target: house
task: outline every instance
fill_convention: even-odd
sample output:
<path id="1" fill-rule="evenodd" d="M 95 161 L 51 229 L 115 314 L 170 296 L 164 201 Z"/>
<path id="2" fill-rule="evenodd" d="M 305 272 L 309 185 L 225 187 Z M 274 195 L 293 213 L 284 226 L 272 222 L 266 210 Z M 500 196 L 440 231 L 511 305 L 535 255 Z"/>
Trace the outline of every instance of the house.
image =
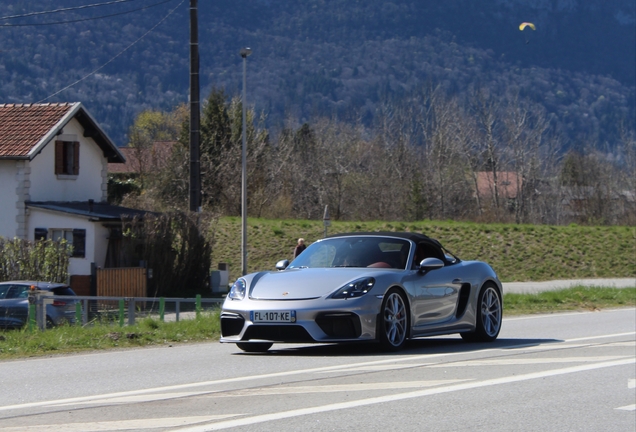
<path id="1" fill-rule="evenodd" d="M 496 173 L 497 179 L 497 193 L 499 198 L 510 200 L 516 200 L 522 187 L 522 178 L 517 172 L 499 171 Z M 477 188 L 480 198 L 492 198 L 495 194 L 495 185 L 494 176 L 492 171 L 482 171 L 477 173 Z"/>
<path id="2" fill-rule="evenodd" d="M 0 237 L 30 240 L 64 238 L 74 245 L 69 265 L 72 287 L 80 294 L 88 295 L 92 267 L 103 267 L 109 264 L 107 257 L 118 255 L 112 251 L 121 228 L 121 220 L 124 215 L 143 216 L 145 212 L 107 204 L 107 183 L 108 163 L 123 164 L 126 158 L 88 112 L 80 103 L 53 103 L 49 104 L 0 104 Z"/>
<path id="3" fill-rule="evenodd" d="M 126 159 L 125 163 L 108 163 L 108 173 L 113 174 L 138 175 L 144 173 L 152 172 L 164 169 L 168 166 L 168 162 L 172 154 L 173 148 L 177 143 L 176 141 L 156 141 L 148 148 L 143 149 L 132 147 L 119 147 L 120 151 Z"/>

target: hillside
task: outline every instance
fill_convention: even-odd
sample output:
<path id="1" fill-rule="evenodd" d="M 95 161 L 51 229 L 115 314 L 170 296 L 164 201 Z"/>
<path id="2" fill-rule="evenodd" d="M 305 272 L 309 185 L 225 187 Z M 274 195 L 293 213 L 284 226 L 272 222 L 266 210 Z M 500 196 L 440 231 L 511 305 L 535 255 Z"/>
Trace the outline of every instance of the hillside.
<path id="1" fill-rule="evenodd" d="M 286 119 L 301 123 L 325 115 L 371 124 L 382 101 L 404 95 L 429 82 L 440 84 L 450 93 L 462 93 L 475 84 L 499 93 L 513 89 L 525 98 L 543 105 L 559 124 L 570 147 L 583 142 L 614 144 L 620 124 L 634 117 L 634 84 L 636 77 L 635 0 L 574 0 L 548 1 L 512 0 L 394 1 L 310 0 L 299 2 L 284 0 L 199 1 L 199 8 L 202 99 L 215 87 L 225 88 L 230 95 L 239 93 L 241 80 L 239 47 L 250 46 L 254 53 L 248 60 L 248 99 L 268 115 L 270 126 L 277 127 Z M 90 4 L 85 0 L 43 0 L 36 2 L 7 0 L 0 3 L 0 103 L 28 103 L 40 101 L 82 101 L 119 145 L 126 144 L 126 133 L 135 116 L 144 109 L 171 109 L 188 98 L 189 36 L 188 1 L 128 0 L 97 8 L 68 10 L 47 14 L 11 17 Z M 538 30 L 520 32 L 518 26 L 521 21 L 534 21 Z M 54 96 L 48 97 L 86 76 L 84 80 Z M 87 18 L 111 15 L 94 21 Z M 126 15 L 122 12 L 146 8 Z"/>
<path id="2" fill-rule="evenodd" d="M 407 222 L 371 222 L 333 222 L 327 234 L 358 231 L 410 231 L 421 232 L 439 240 L 452 252 L 464 260 L 481 260 L 490 264 L 503 281 L 535 281 L 561 279 L 616 277 L 636 277 L 636 230 L 632 227 L 586 227 L 574 225 L 569 226 L 484 224 L 435 221 Z M 304 237 L 309 244 L 325 235 L 322 221 L 248 219 L 248 271 L 272 270 L 279 259 L 291 259 L 297 238 Z M 241 263 L 241 218 L 223 218 L 211 227 L 215 240 L 213 248 L 213 269 L 221 261 L 229 264 L 231 281 L 240 275 Z"/>

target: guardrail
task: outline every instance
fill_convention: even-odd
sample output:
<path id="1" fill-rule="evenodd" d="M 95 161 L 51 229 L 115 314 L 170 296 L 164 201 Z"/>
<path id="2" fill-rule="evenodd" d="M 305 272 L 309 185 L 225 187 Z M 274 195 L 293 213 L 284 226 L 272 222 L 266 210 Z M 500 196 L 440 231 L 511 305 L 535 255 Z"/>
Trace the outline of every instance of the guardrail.
<path id="1" fill-rule="evenodd" d="M 134 325 L 136 320 L 150 317 L 163 321 L 180 321 L 184 316 L 189 319 L 198 318 L 203 313 L 210 313 L 216 311 L 224 300 L 223 298 L 202 298 L 199 294 L 195 298 L 131 297 L 94 296 L 66 296 L 38 295 L 30 305 L 28 323 L 30 329 L 38 328 L 43 329 L 47 328 L 46 305 L 59 301 L 66 302 L 67 319 L 68 323 L 86 326 L 92 323 L 109 323 L 123 325 Z"/>

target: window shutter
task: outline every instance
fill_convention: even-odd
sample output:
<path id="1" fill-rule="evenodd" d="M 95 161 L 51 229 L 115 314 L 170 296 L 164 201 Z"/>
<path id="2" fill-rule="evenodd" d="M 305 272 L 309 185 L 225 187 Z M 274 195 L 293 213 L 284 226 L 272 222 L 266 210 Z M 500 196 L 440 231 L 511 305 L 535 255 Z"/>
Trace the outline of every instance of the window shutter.
<path id="1" fill-rule="evenodd" d="M 85 258 L 85 251 L 86 229 L 73 229 L 73 252 L 72 257 L 78 257 Z"/>
<path id="2" fill-rule="evenodd" d="M 56 175 L 64 173 L 64 141 L 55 141 L 55 173 Z"/>
<path id="3" fill-rule="evenodd" d="M 73 164 L 73 175 L 78 175 L 79 173 L 79 149 L 80 143 L 78 142 L 73 142 L 73 146 L 74 154 L 73 159 L 74 157 Z"/>

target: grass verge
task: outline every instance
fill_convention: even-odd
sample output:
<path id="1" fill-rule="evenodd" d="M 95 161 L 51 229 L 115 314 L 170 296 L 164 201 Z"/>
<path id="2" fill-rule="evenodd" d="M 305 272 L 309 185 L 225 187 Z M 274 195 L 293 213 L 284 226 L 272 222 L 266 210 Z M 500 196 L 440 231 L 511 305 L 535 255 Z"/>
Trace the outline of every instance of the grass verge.
<path id="1" fill-rule="evenodd" d="M 332 221 L 328 234 L 365 231 L 401 231 L 420 232 L 435 238 L 463 260 L 481 260 L 491 265 L 503 282 L 539 281 L 559 279 L 622 277 L 634 277 L 636 273 L 636 228 L 624 226 L 568 226 L 493 224 L 447 221 L 395 222 L 374 221 L 358 222 Z M 324 227 L 322 221 L 299 220 L 273 220 L 248 218 L 248 272 L 274 269 L 275 263 L 281 259 L 292 259 L 294 247 L 299 237 L 303 237 L 308 245 L 324 236 Z M 223 262 L 229 264 L 230 282 L 240 276 L 241 264 L 241 218 L 220 218 L 210 228 L 214 238 L 213 263 Z"/>
<path id="2" fill-rule="evenodd" d="M 555 291 L 548 291 L 535 294 L 518 294 L 510 293 L 504 295 L 504 316 L 573 311 L 589 311 L 621 307 L 636 307 L 636 288 L 615 288 L 593 287 L 576 286 L 571 288 Z"/>
<path id="3" fill-rule="evenodd" d="M 143 319 L 137 325 L 121 327 L 111 324 L 97 324 L 89 327 L 63 326 L 41 332 L 37 331 L 32 333 L 27 330 L 0 331 L 0 359 L 14 359 L 37 356 L 72 353 L 93 350 L 119 349 L 137 347 L 170 345 L 176 343 L 186 343 L 212 341 L 218 340 L 220 333 L 219 312 L 203 313 L 199 319 L 165 322 L 150 318 Z M 598 310 L 611 308 L 636 306 L 636 288 L 611 288 L 578 286 L 567 289 L 536 294 L 504 294 L 504 316 L 572 311 Z"/>
<path id="4" fill-rule="evenodd" d="M 218 340 L 220 333 L 219 311 L 207 313 L 202 313 L 199 319 L 184 320 L 177 322 L 162 322 L 157 319 L 146 318 L 131 326 L 120 327 L 115 324 L 97 324 L 85 327 L 69 325 L 65 325 L 44 331 L 29 332 L 28 329 L 0 331 L 0 359 L 4 359 L 59 354 L 65 354 L 83 351 L 169 345 L 180 343 L 214 341 Z"/>

